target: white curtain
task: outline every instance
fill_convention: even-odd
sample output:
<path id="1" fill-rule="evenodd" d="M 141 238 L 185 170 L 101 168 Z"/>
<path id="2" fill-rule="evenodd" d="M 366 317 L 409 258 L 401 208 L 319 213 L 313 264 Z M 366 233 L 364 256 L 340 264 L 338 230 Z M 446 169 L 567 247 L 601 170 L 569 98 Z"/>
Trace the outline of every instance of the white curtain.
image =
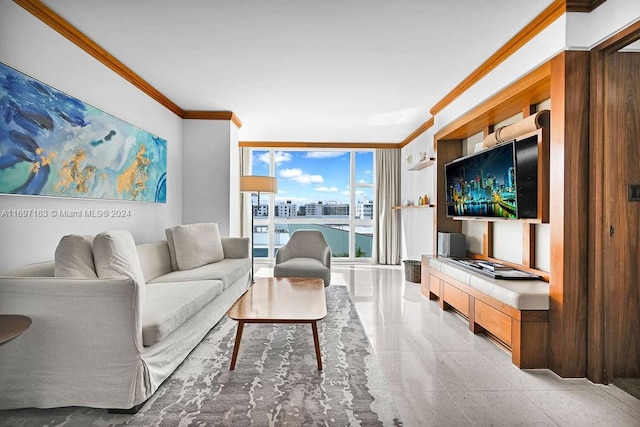
<path id="1" fill-rule="evenodd" d="M 377 263 L 382 264 L 400 265 L 401 227 L 399 211 L 391 209 L 391 206 L 400 206 L 401 174 L 400 149 L 376 149 L 376 179 L 377 195 L 376 199 L 377 219 L 376 225 L 377 241 Z"/>

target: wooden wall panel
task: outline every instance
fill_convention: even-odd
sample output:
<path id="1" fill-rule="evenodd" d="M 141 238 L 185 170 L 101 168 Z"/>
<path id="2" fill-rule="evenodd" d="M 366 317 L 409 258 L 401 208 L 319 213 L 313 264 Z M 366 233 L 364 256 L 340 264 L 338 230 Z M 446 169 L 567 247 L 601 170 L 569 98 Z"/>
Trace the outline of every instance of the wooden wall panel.
<path id="1" fill-rule="evenodd" d="M 640 52 L 618 52 L 607 56 L 605 67 L 605 105 L 604 130 L 605 139 L 604 162 L 605 227 L 611 230 L 609 237 L 603 238 L 604 268 L 607 273 L 603 291 L 604 303 L 604 317 L 605 381 L 610 382 L 617 377 L 640 377 L 640 251 L 638 245 L 640 238 L 640 202 L 628 201 L 627 185 L 640 183 L 640 88 Z"/>
<path id="2" fill-rule="evenodd" d="M 589 100 L 589 52 L 565 51 L 551 60 L 551 130 L 550 153 L 550 177 L 551 199 L 550 204 L 551 256 L 550 287 L 550 368 L 563 377 L 582 377 L 586 376 L 587 288 L 588 184 Z"/>
<path id="3" fill-rule="evenodd" d="M 589 305 L 588 332 L 588 360 L 587 377 L 592 381 L 598 383 L 610 383 L 613 377 L 613 369 L 606 366 L 607 359 L 605 355 L 608 345 L 614 343 L 609 339 L 605 340 L 605 313 L 611 310 L 617 311 L 622 308 L 616 305 L 608 307 L 609 300 L 606 294 L 612 280 L 609 261 L 611 256 L 607 247 L 611 238 L 609 230 L 610 225 L 606 213 L 610 203 L 605 183 L 609 178 L 605 160 L 605 154 L 610 147 L 611 137 L 609 129 L 613 124 L 607 120 L 606 111 L 610 103 L 617 104 L 616 99 L 620 99 L 624 103 L 626 97 L 618 95 L 610 96 L 620 91 L 607 89 L 605 66 L 615 52 L 640 38 L 640 22 L 636 22 L 602 42 L 591 51 L 590 138 L 589 158 L 590 164 L 589 187 L 590 205 L 589 232 L 589 270 L 588 301 Z M 638 120 L 637 113 L 627 117 L 631 120 Z M 615 122 L 621 117 L 613 117 Z M 632 140 L 630 148 L 634 148 Z M 635 142 L 637 148 L 637 138 Z"/>
<path id="4" fill-rule="evenodd" d="M 436 188 L 437 198 L 436 206 L 437 212 L 437 231 L 441 232 L 462 233 L 462 228 L 461 221 L 455 221 L 447 217 L 446 208 L 446 187 L 445 164 L 458 158 L 462 157 L 462 140 L 444 140 L 442 141 L 437 141 L 437 190 Z"/>

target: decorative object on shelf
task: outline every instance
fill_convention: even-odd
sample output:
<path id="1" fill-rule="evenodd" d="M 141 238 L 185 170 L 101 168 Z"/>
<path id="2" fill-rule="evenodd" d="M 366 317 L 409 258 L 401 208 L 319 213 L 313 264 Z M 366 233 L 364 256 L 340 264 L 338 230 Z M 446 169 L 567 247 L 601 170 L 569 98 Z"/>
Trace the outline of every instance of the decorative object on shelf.
<path id="1" fill-rule="evenodd" d="M 242 192 L 257 193 L 258 210 L 260 205 L 260 193 L 277 193 L 277 180 L 275 177 L 267 176 L 240 176 L 240 191 Z M 252 282 L 254 279 L 254 218 L 253 206 L 252 204 L 251 217 L 251 244 L 252 248 L 251 253 L 251 261 L 252 265 L 251 274 Z"/>
<path id="2" fill-rule="evenodd" d="M 4 106 L 9 108 L 0 126 L 0 146 L 6 148 L 0 151 L 0 193 L 40 196 L 125 200 L 166 203 L 167 141 L 115 117 L 16 70 L 0 62 L 0 95 Z"/>
<path id="3" fill-rule="evenodd" d="M 411 200 L 407 199 L 403 204 L 403 206 L 413 206 L 414 204 L 415 203 Z"/>
<path id="4" fill-rule="evenodd" d="M 411 154 L 409 154 L 406 159 L 407 163 L 411 164 L 413 159 L 413 158 Z"/>
<path id="5" fill-rule="evenodd" d="M 428 205 L 429 203 L 429 198 L 426 194 L 420 198 L 420 201 L 422 201 L 418 204 L 423 205 Z"/>
<path id="6" fill-rule="evenodd" d="M 536 130 L 542 127 L 549 127 L 550 123 L 550 110 L 543 110 L 535 114 L 527 117 L 520 121 L 510 125 L 500 127 L 490 134 L 484 139 L 483 146 L 484 148 L 488 148 L 498 144 L 512 140 L 520 136 Z"/>
<path id="7" fill-rule="evenodd" d="M 421 195 L 418 199 L 418 205 L 424 205 L 423 201 L 423 197 Z"/>
<path id="8" fill-rule="evenodd" d="M 420 160 L 418 161 L 422 162 L 427 160 L 427 153 L 425 152 L 419 152 L 420 158 Z"/>

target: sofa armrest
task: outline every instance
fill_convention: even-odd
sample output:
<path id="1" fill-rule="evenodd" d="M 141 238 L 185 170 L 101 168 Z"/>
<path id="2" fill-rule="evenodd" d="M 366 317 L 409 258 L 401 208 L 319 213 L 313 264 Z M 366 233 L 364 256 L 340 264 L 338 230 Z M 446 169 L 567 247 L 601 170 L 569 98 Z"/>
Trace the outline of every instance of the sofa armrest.
<path id="1" fill-rule="evenodd" d="M 142 337 L 140 303 L 140 291 L 133 279 L 86 279 L 21 277 L 17 278 L 0 277 L 0 313 L 25 315 L 33 319 L 30 327 L 18 337 L 2 347 L 0 354 L 0 376 L 4 384 L 0 391 L 0 408 L 29 406 L 42 407 L 56 406 L 57 403 L 95 406 L 97 400 L 100 407 L 129 407 L 121 405 L 134 401 L 132 382 L 141 368 Z M 97 399 L 95 389 L 122 390 L 122 402 Z"/>
<path id="2" fill-rule="evenodd" d="M 250 238 L 232 237 L 223 237 L 221 239 L 224 253 L 224 257 L 229 259 L 244 258 L 250 258 Z"/>

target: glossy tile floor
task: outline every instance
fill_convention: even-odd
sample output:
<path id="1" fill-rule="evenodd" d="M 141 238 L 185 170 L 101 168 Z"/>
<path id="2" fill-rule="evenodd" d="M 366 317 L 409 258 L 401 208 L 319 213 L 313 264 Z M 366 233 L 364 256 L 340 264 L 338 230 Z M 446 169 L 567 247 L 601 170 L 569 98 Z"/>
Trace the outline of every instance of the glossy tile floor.
<path id="1" fill-rule="evenodd" d="M 439 310 L 438 303 L 421 296 L 419 284 L 404 281 L 403 266 L 352 265 L 334 263 L 331 269 L 343 275 L 369 338 L 378 356 L 406 426 L 457 426 L 474 425 L 513 426 L 517 425 L 584 426 L 640 426 L 640 401 L 614 386 L 595 385 L 585 379 L 564 380 L 547 370 L 521 370 L 512 365 L 510 355 L 483 336 L 470 333 L 467 324 L 459 315 Z"/>

